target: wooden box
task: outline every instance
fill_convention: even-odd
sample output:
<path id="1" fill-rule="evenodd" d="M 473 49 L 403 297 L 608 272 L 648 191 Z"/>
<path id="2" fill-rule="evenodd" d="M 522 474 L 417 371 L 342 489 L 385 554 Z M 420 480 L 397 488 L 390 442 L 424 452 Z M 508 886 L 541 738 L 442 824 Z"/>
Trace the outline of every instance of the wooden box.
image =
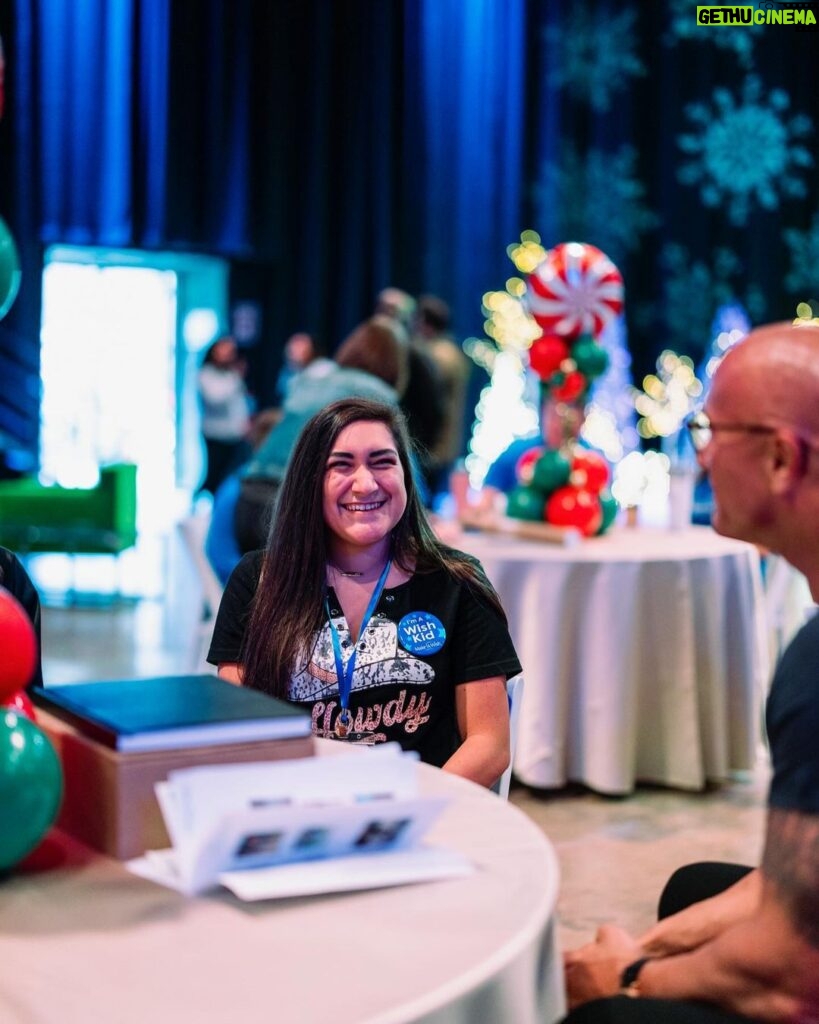
<path id="1" fill-rule="evenodd" d="M 168 847 L 169 840 L 154 792 L 154 784 L 165 779 L 170 771 L 193 766 L 276 760 L 306 757 L 314 754 L 313 736 L 124 754 L 89 739 L 71 726 L 38 708 L 37 723 L 49 736 L 61 758 L 65 784 L 62 807 L 56 824 L 64 831 L 97 850 L 122 861 L 139 856 L 147 850 Z"/>

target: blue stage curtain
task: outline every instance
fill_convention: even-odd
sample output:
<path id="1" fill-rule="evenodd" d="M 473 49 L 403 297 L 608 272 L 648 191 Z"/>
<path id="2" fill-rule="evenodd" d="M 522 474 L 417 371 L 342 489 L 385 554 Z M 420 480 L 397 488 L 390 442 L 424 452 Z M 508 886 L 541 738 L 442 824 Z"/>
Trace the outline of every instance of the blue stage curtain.
<path id="1" fill-rule="evenodd" d="M 424 176 L 422 280 L 429 289 L 445 296 L 453 308 L 455 323 L 474 331 L 481 325 L 480 298 L 486 290 L 501 287 L 512 269 L 505 250 L 527 225 L 522 222 L 523 148 L 529 112 L 526 95 L 525 0 L 469 0 L 421 0 L 410 9 L 420 41 L 419 67 L 407 67 L 407 75 L 417 76 L 423 132 Z"/>

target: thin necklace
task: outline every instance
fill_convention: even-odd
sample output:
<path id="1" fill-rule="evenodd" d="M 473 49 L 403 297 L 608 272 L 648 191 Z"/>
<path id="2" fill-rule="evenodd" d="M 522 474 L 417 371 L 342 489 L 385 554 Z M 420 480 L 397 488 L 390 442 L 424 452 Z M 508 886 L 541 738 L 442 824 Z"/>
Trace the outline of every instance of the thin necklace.
<path id="1" fill-rule="evenodd" d="M 346 571 L 336 566 L 331 563 L 329 563 L 331 569 L 336 573 L 342 576 L 347 577 L 360 577 L 363 575 L 363 571 Z"/>

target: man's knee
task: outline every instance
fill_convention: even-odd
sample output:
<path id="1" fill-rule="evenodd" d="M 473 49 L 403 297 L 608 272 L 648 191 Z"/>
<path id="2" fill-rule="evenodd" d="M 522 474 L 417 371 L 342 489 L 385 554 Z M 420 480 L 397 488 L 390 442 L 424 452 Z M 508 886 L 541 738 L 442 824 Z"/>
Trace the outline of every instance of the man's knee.
<path id="1" fill-rule="evenodd" d="M 658 918 L 662 919 L 673 915 L 693 904 L 717 895 L 729 888 L 753 869 L 745 866 L 721 862 L 697 862 L 679 868 L 669 879 L 660 897 L 658 909 Z"/>

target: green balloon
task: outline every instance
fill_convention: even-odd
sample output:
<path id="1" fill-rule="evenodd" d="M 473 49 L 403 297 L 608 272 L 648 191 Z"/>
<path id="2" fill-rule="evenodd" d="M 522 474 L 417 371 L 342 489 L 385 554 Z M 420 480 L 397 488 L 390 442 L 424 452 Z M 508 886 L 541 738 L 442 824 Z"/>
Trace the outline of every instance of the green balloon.
<path id="1" fill-rule="evenodd" d="M 17 248 L 13 238 L 4 220 L 0 217 L 0 320 L 4 317 L 13 303 L 19 290 L 21 277 Z"/>
<path id="2" fill-rule="evenodd" d="M 532 485 L 544 495 L 548 495 L 554 490 L 568 482 L 571 471 L 570 461 L 560 452 L 556 450 L 547 450 L 536 462 L 533 469 Z"/>
<path id="3" fill-rule="evenodd" d="M 510 492 L 508 497 L 506 513 L 509 517 L 526 520 L 537 521 L 542 521 L 545 505 L 544 497 L 538 492 L 528 487 L 519 486 Z"/>
<path id="4" fill-rule="evenodd" d="M 606 350 L 589 336 L 581 336 L 571 349 L 571 357 L 575 362 L 579 371 L 590 379 L 598 377 L 608 368 L 609 358 Z"/>
<path id="5" fill-rule="evenodd" d="M 0 709 L 0 871 L 11 867 L 35 848 L 55 819 L 61 802 L 63 786 L 61 765 L 53 746 L 41 729 L 27 718 L 12 711 Z"/>
<path id="6" fill-rule="evenodd" d="M 599 499 L 602 512 L 602 521 L 597 533 L 599 535 L 604 533 L 613 523 L 616 517 L 619 507 L 617 502 L 609 491 L 604 491 L 599 494 Z"/>

